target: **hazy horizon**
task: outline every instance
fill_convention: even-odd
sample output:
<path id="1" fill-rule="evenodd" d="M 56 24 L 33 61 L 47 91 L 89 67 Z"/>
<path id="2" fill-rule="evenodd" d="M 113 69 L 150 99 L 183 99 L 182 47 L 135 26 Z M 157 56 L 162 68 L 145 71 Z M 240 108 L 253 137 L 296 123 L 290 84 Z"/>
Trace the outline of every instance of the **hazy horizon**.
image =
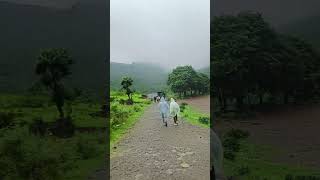
<path id="1" fill-rule="evenodd" d="M 189 0 L 179 0 L 175 1 L 163 0 L 138 0 L 134 1 L 128 0 L 110 0 L 110 61 L 130 64 L 133 62 L 148 62 L 160 64 L 162 66 L 170 68 L 180 65 L 191 65 L 196 68 L 209 66 L 210 58 L 210 0 L 204 0 L 199 1 Z"/>
<path id="2" fill-rule="evenodd" d="M 215 0 L 214 3 L 211 3 L 211 17 L 217 16 L 225 14 L 234 14 L 238 13 L 242 11 L 256 11 L 262 13 L 263 17 L 270 23 L 274 26 L 277 27 L 291 23 L 306 18 L 318 15 L 320 15 L 319 11 L 320 1 L 318 0 L 303 0 L 305 1 L 299 0 L 262 0 L 258 1 L 254 0 Z"/>

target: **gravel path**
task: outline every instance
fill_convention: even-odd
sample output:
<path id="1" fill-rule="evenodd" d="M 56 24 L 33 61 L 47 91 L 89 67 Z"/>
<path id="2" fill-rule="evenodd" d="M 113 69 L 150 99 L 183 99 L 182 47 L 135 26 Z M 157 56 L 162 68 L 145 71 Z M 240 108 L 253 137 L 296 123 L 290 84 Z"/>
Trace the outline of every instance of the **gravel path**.
<path id="1" fill-rule="evenodd" d="M 193 126 L 182 120 L 179 120 L 179 126 L 173 126 L 173 120 L 168 120 L 168 127 L 163 126 L 156 104 L 155 104 L 145 112 L 145 113 L 132 129 L 127 133 L 126 137 L 117 144 L 115 152 L 113 152 L 111 156 L 110 166 L 111 180 L 159 180 L 165 179 L 194 180 L 206 180 L 210 179 L 209 129 Z"/>

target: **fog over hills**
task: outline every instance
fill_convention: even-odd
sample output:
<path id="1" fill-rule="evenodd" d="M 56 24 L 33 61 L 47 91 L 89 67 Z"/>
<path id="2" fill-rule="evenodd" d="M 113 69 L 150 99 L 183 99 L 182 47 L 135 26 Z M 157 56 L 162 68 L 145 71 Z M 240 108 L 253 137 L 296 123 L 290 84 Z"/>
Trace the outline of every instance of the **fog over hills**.
<path id="1" fill-rule="evenodd" d="M 299 20 L 319 14 L 320 1 L 316 0 L 215 0 L 211 2 L 211 17 L 220 15 L 225 14 L 235 14 L 242 11 L 256 11 L 262 13 L 267 20 L 275 26 L 278 26 L 286 24 L 295 22 L 295 21 Z"/>
<path id="2" fill-rule="evenodd" d="M 106 61 L 106 57 L 109 57 L 108 36 L 109 33 L 107 8 L 106 1 L 102 0 L 85 1 L 77 1 L 76 7 L 69 4 L 62 12 L 51 4 L 41 5 L 33 3 L 26 5 L 26 3 L 10 3 L 3 1 L 0 2 L 0 28 L 1 41 L 0 46 L 1 50 L 0 55 L 0 60 L 1 64 L 0 69 L 0 91 L 4 91 L 23 90 L 29 88 L 32 82 L 35 81 L 34 68 L 37 56 L 42 48 L 47 48 L 58 47 L 67 48 L 75 59 L 75 63 L 71 81 L 74 86 L 80 87 L 88 89 L 102 90 L 106 84 L 108 67 Z M 76 2 L 67 0 L 65 2 Z"/>
<path id="3" fill-rule="evenodd" d="M 318 0 L 253 0 L 215 0 L 211 2 L 211 17 L 223 15 L 228 14 L 236 14 L 243 11 L 255 11 L 261 13 L 266 20 L 277 30 L 284 33 L 288 33 L 299 36 L 305 39 L 313 44 L 319 48 L 320 46 L 320 35 L 318 35 L 320 31 L 320 11 L 319 13 L 320 1 Z"/>
<path id="4" fill-rule="evenodd" d="M 64 9 L 68 9 L 73 7 L 80 2 L 78 1 L 80 0 L 0 0 L 0 2 L 4 2 L 13 3 L 20 5 L 25 5 L 38 6 L 50 8 Z"/>

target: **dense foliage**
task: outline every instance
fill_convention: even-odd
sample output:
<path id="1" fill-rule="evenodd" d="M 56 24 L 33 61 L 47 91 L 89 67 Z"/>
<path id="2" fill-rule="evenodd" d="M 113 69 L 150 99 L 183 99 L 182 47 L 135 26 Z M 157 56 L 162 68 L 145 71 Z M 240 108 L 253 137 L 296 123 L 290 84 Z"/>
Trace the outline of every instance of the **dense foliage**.
<path id="1" fill-rule="evenodd" d="M 193 68 L 194 67 L 187 65 L 189 66 L 179 66 L 177 67 L 169 74 L 167 83 L 170 87 L 173 92 L 179 94 L 179 96 L 196 95 L 198 95 L 208 93 L 209 89 L 210 80 L 209 80 L 208 76 L 203 73 L 196 72 Z"/>
<path id="2" fill-rule="evenodd" d="M 133 81 L 132 78 L 128 77 L 123 77 L 122 81 L 121 82 L 122 89 L 126 91 L 125 92 L 128 97 L 128 101 L 131 105 L 133 103 L 132 96 L 133 91 L 132 91 L 130 87 L 133 85 Z"/>
<path id="3" fill-rule="evenodd" d="M 126 132 L 126 130 L 134 125 L 134 124 L 139 118 L 143 113 L 145 108 L 151 103 L 151 101 L 140 94 L 136 92 L 131 95 L 133 103 L 131 104 L 126 103 L 127 101 L 127 97 L 125 93 L 120 91 L 111 91 L 110 96 L 110 130 L 111 128 L 110 136 L 111 144 L 113 144 L 118 140 L 120 139 L 122 135 Z"/>
<path id="4" fill-rule="evenodd" d="M 229 104 L 235 104 L 238 109 L 241 109 L 268 102 L 273 103 L 283 102 L 284 103 L 295 102 L 295 103 L 315 97 L 319 91 L 320 56 L 312 46 L 300 38 L 280 34 L 273 30 L 267 22 L 262 18 L 261 14 L 252 12 L 244 12 L 235 16 L 227 15 L 213 18 L 211 33 L 211 50 L 213 54 L 211 58 L 211 64 L 213 68 L 211 75 L 213 82 L 213 93 L 217 99 L 221 110 L 225 111 Z"/>

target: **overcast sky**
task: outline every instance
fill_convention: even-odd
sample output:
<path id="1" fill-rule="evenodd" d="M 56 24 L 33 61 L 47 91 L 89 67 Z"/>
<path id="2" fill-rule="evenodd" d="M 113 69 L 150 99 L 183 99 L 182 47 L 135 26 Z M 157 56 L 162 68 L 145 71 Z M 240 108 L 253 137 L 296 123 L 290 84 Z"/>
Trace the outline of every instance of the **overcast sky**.
<path id="1" fill-rule="evenodd" d="M 257 11 L 263 14 L 268 21 L 275 26 L 281 26 L 279 25 L 289 24 L 295 21 L 311 16 L 319 15 L 320 0 L 212 0 L 211 7 L 212 10 L 211 13 L 212 16 L 224 14 L 234 14 L 243 11 L 251 10 L 252 11 Z"/>
<path id="2" fill-rule="evenodd" d="M 125 63 L 138 62 L 147 62 L 158 63 L 164 66 L 171 67 L 190 64 L 196 68 L 204 67 L 209 65 L 210 48 L 209 45 L 210 38 L 209 34 L 210 30 L 210 0 L 120 0 L 110 0 L 110 57 L 112 62 L 121 62 Z"/>

